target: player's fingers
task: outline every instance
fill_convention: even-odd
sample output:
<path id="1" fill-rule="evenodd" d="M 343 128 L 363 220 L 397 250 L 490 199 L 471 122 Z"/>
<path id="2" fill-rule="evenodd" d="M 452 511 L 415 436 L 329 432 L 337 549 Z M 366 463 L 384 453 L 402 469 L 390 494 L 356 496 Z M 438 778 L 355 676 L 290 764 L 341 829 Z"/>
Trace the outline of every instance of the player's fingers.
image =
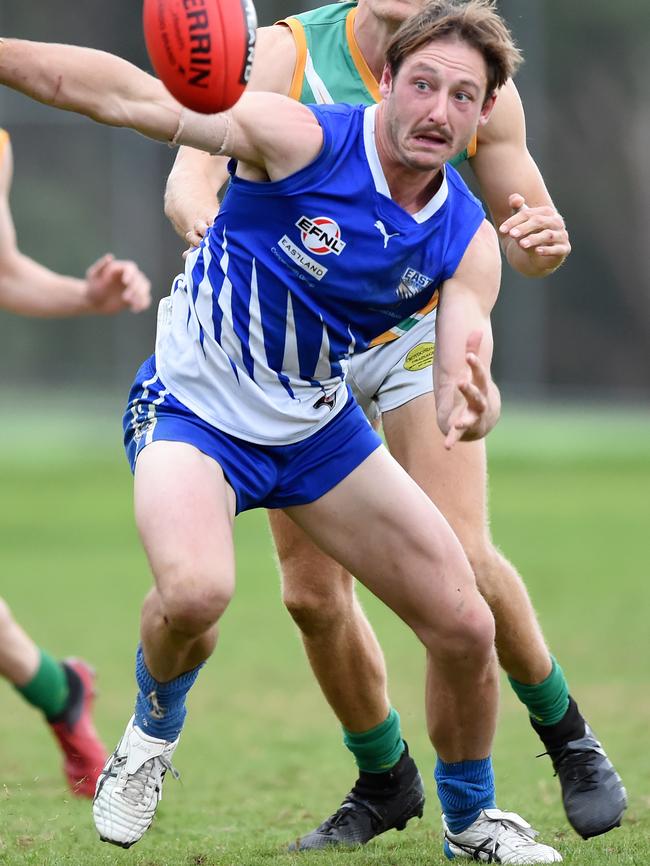
<path id="1" fill-rule="evenodd" d="M 487 393 L 488 381 L 487 370 L 479 357 L 473 353 L 467 353 L 466 358 L 467 362 L 472 372 L 472 382 L 483 394 Z"/>
<path id="2" fill-rule="evenodd" d="M 542 256 L 568 256 L 572 248 L 568 240 L 563 243 L 556 243 L 550 246 L 539 246 L 535 248 L 535 254 Z"/>
<path id="3" fill-rule="evenodd" d="M 463 422 L 466 427 L 474 423 L 480 415 L 484 413 L 487 407 L 487 401 L 484 393 L 475 384 L 467 383 L 459 386 L 460 391 L 467 402 L 468 410 L 463 418 Z M 472 417 L 473 414 L 477 417 Z"/>
<path id="4" fill-rule="evenodd" d="M 195 233 L 202 238 L 206 235 L 211 224 L 212 223 L 202 219 L 196 221 L 193 227 Z"/>
<path id="5" fill-rule="evenodd" d="M 509 206 L 515 213 L 523 209 L 526 205 L 524 196 L 518 193 L 514 193 L 509 196 L 508 202 Z"/>
<path id="6" fill-rule="evenodd" d="M 88 268 L 86 272 L 87 278 L 93 278 L 108 265 L 113 262 L 114 258 L 113 254 L 107 253 L 101 257 Z"/>
<path id="7" fill-rule="evenodd" d="M 536 208 L 525 208 L 504 222 L 499 229 L 502 234 L 508 234 L 516 239 L 544 229 L 565 230 L 565 225 L 562 216 L 554 209 L 547 206 Z"/>
<path id="8" fill-rule="evenodd" d="M 445 449 L 450 450 L 460 439 L 462 434 L 461 430 L 455 427 L 451 427 L 444 440 L 444 445 Z"/>
<path id="9" fill-rule="evenodd" d="M 201 245 L 203 237 L 194 230 L 191 230 L 186 233 L 185 238 L 190 247 L 195 248 Z"/>
<path id="10" fill-rule="evenodd" d="M 136 274 L 124 292 L 122 296 L 132 312 L 140 312 L 148 308 L 151 303 L 151 284 L 148 278 L 138 270 Z"/>
<path id="11" fill-rule="evenodd" d="M 519 240 L 519 245 L 525 249 L 542 245 L 551 246 L 555 243 L 560 243 L 562 239 L 561 234 L 550 229 L 534 232 Z"/>
<path id="12" fill-rule="evenodd" d="M 122 282 L 126 285 L 131 284 L 140 272 L 135 263 L 128 261 L 116 261 L 115 264 L 116 273 L 119 273 Z"/>

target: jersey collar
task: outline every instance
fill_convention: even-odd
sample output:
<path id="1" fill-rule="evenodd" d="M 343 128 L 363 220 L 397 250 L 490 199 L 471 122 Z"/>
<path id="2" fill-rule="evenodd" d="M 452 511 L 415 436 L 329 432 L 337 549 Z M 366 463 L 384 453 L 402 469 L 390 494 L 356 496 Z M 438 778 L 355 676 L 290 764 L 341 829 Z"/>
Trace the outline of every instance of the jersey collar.
<path id="1" fill-rule="evenodd" d="M 392 200 L 390 190 L 382 168 L 377 149 L 375 135 L 376 114 L 378 105 L 372 105 L 364 110 L 364 147 L 369 166 L 377 192 Z M 414 214 L 409 214 L 416 223 L 423 223 L 436 213 L 442 207 L 448 196 L 448 184 L 446 174 L 446 166 L 442 166 L 443 177 L 442 182 L 436 193 L 422 209 Z"/>

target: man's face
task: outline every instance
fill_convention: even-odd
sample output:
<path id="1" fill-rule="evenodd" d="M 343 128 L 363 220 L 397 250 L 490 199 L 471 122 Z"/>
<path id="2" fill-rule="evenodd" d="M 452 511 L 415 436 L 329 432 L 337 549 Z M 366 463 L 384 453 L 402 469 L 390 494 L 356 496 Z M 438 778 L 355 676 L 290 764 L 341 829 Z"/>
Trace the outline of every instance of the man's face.
<path id="1" fill-rule="evenodd" d="M 454 36 L 429 43 L 405 59 L 394 80 L 386 66 L 380 88 L 385 101 L 382 121 L 392 157 L 405 166 L 426 171 L 438 169 L 445 162 L 465 148 L 475 133 L 478 125 L 487 122 L 495 97 L 486 98 L 487 72 L 485 60 L 479 51 Z"/>
<path id="2" fill-rule="evenodd" d="M 359 6 L 364 5 L 372 15 L 381 20 L 390 23 L 395 26 L 398 26 L 408 18 L 421 10 L 424 6 L 425 0 L 359 0 Z"/>

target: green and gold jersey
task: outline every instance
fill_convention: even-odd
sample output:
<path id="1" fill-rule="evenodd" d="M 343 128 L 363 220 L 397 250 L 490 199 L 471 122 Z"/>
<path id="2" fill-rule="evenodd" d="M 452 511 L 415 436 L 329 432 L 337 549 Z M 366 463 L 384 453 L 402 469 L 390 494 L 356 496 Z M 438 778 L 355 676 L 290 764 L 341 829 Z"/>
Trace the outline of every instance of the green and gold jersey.
<path id="1" fill-rule="evenodd" d="M 304 13 L 289 17 L 280 22 L 291 29 L 296 44 L 297 58 L 289 95 L 303 103 L 327 103 L 370 104 L 381 100 L 378 83 L 361 53 L 354 34 L 354 23 L 357 12 L 357 5 L 354 1 L 327 5 Z M 473 138 L 469 148 L 450 161 L 456 165 L 475 154 L 477 138 Z"/>

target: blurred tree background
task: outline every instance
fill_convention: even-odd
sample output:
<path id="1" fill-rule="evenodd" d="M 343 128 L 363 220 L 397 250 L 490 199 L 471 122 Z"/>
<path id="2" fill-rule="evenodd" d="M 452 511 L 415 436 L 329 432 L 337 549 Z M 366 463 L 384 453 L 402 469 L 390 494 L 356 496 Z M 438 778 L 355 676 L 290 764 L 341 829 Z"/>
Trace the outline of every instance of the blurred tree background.
<path id="1" fill-rule="evenodd" d="M 593 0 L 588 5 L 564 0 L 501 0 L 500 7 L 527 56 L 517 80 L 527 111 L 529 146 L 569 227 L 574 250 L 564 268 L 543 282 L 525 280 L 504 270 L 503 290 L 495 316 L 496 347 L 495 374 L 507 397 L 647 401 L 650 394 L 650 270 L 648 243 L 650 204 L 650 168 L 645 152 L 650 136 L 650 104 L 647 93 L 647 66 L 650 55 L 650 4 L 636 0 Z M 104 251 L 136 259 L 153 281 L 155 301 L 167 293 L 172 278 L 181 268 L 182 243 L 167 224 L 161 209 L 164 183 L 175 154 L 128 131 L 104 128 L 80 118 L 40 106 L 0 88 L 0 123 L 11 133 L 16 161 L 12 204 L 21 250 L 57 270 L 78 275 Z M 3 374 L 0 383 L 22 390 L 69 387 L 84 396 L 126 390 L 139 363 L 153 348 L 155 311 L 142 316 L 49 323 L 0 314 Z M 81 5 L 65 0 L 3 0 L 0 19 L 1 33 L 30 39 L 84 44 L 112 51 L 148 69 L 140 20 L 140 2 L 87 0 Z M 318 3 L 258 0 L 261 25 Z"/>

